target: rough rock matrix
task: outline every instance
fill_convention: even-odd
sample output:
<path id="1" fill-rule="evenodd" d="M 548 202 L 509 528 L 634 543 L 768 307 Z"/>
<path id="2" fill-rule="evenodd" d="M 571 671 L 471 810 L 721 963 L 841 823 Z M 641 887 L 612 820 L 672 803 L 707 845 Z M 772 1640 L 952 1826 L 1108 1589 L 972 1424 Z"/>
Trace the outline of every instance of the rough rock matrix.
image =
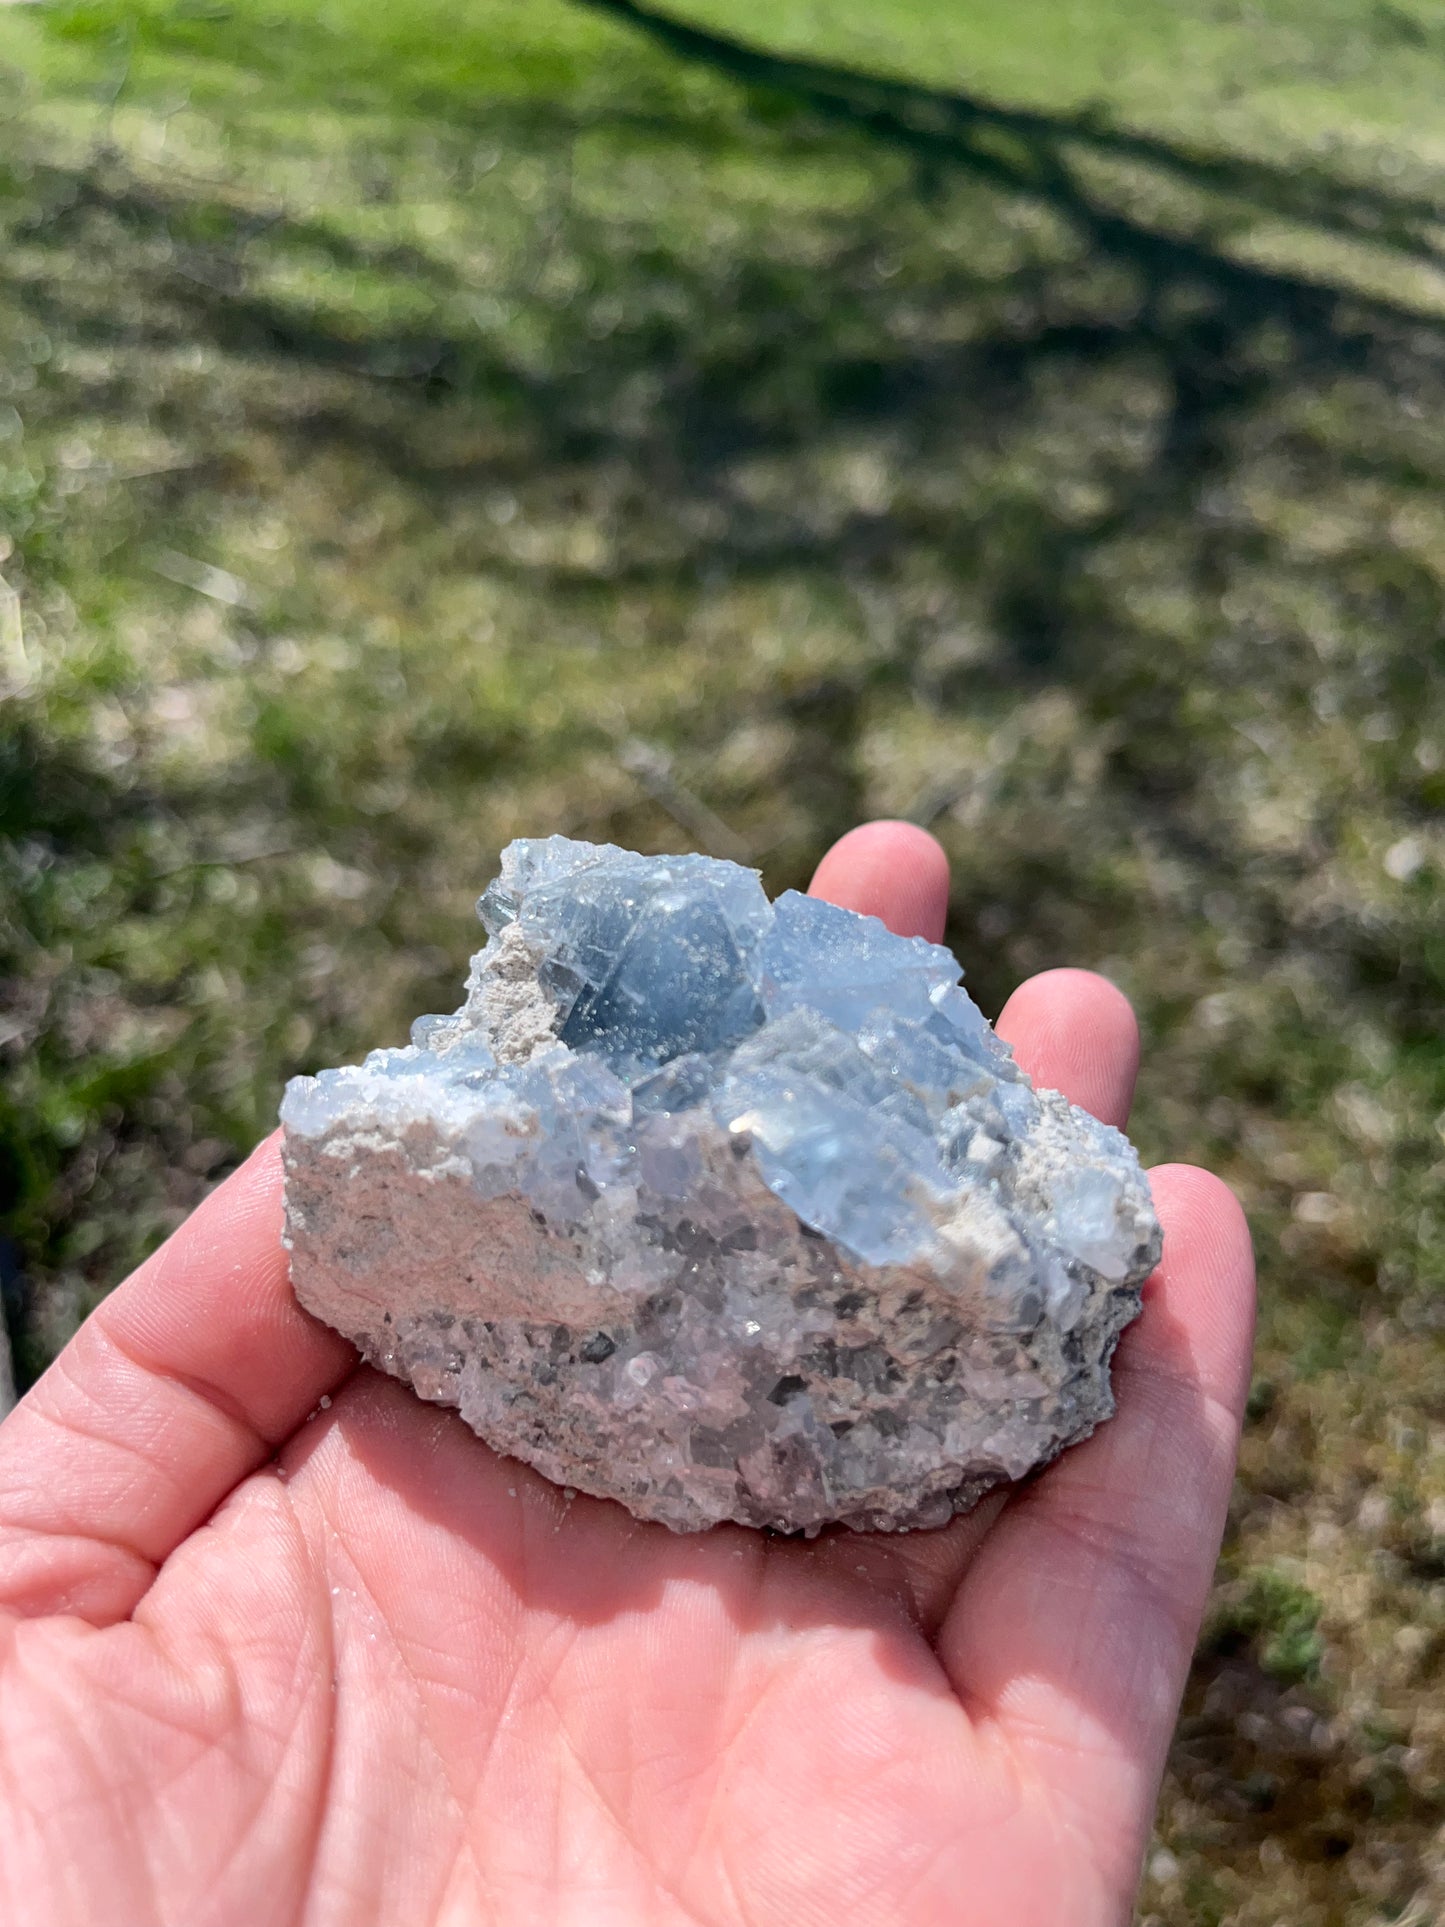
<path id="1" fill-rule="evenodd" d="M 874 1530 L 935 1526 L 1084 1437 L 1113 1410 L 1108 1362 L 1161 1246 L 1147 1185 L 1128 1140 L 1027 1079 L 969 998 L 948 950 L 892 935 L 881 922 L 790 892 L 770 904 L 754 871 L 696 856 L 657 859 L 555 837 L 511 844 L 478 907 L 489 941 L 474 959 L 461 1010 L 417 1021 L 409 1048 L 372 1052 L 363 1065 L 292 1080 L 284 1101 L 288 1241 L 299 1299 L 426 1398 L 455 1406 L 482 1437 L 558 1482 L 619 1500 L 639 1516 L 691 1531 L 725 1520 L 810 1533 L 832 1521 Z"/>

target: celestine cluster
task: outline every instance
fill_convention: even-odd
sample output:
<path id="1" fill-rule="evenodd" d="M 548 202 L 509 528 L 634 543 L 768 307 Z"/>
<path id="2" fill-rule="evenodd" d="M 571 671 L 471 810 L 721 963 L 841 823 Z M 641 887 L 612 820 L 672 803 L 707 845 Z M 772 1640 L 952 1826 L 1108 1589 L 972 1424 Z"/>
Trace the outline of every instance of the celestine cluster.
<path id="1" fill-rule="evenodd" d="M 409 1048 L 372 1052 L 363 1065 L 293 1080 L 284 1099 L 288 1242 L 300 1300 L 426 1398 L 454 1405 L 482 1437 L 558 1482 L 621 1501 L 637 1515 L 688 1532 L 725 1520 L 809 1534 L 832 1522 L 885 1531 L 937 1525 L 1086 1435 L 1113 1411 L 1108 1362 L 1161 1247 L 1147 1184 L 1127 1139 L 1028 1080 L 959 984 L 960 967 L 947 949 L 893 935 L 878 921 L 790 892 L 770 904 L 755 872 L 700 856 L 651 858 L 556 837 L 511 844 L 478 909 L 488 934 L 455 1015 L 419 1019 Z"/>

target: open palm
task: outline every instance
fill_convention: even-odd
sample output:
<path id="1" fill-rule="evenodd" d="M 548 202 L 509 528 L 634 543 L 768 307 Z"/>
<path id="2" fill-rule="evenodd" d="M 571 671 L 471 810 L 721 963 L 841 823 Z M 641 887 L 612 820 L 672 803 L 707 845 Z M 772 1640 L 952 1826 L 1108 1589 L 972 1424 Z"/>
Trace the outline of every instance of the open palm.
<path id="1" fill-rule="evenodd" d="M 938 1532 L 888 1538 L 840 1532 L 806 1544 L 728 1527 L 682 1539 L 602 1501 L 564 1495 L 383 1377 L 295 1306 L 280 1248 L 280 1165 L 272 1140 L 94 1315 L 0 1433 L 0 1919 L 36 1927 L 488 1923 L 488 1927 L 702 1926 L 1110 1927 L 1127 1919 L 1175 1709 L 1219 1541 L 1247 1372 L 1252 1297 L 1249 1240 L 1230 1193 L 1204 1172 L 1174 1166 L 1152 1174 L 1165 1254 L 1115 1364 L 1119 1417 L 1037 1481 Z M 1035 1079 L 1122 1123 L 1138 1045 L 1128 1005 L 1100 978 L 1056 971 L 1022 986 L 1000 1024 Z M 941 853 L 921 832 L 875 824 L 843 840 L 813 886 L 910 934 L 939 935 L 947 887 Z"/>

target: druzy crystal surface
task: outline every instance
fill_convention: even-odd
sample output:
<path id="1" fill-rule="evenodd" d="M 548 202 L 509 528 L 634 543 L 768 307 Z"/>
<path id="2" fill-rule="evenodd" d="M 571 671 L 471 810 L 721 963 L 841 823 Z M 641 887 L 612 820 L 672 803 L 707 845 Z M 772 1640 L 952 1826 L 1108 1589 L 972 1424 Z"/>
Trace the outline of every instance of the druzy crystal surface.
<path id="1" fill-rule="evenodd" d="M 482 1437 L 560 1483 L 619 1500 L 638 1516 L 690 1531 L 724 1520 L 810 1533 L 833 1521 L 875 1530 L 933 1526 L 1051 1458 L 1111 1414 L 1109 1359 L 1161 1244 L 1146 1182 L 1127 1139 L 1027 1080 L 964 990 L 951 952 L 792 891 L 770 904 L 754 871 L 699 856 L 650 858 L 555 837 L 511 844 L 478 909 L 487 933 L 456 1014 L 419 1019 L 409 1048 L 374 1051 L 362 1065 L 292 1080 L 283 1103 L 291 1275 L 300 1300 L 426 1398 L 455 1406 Z"/>

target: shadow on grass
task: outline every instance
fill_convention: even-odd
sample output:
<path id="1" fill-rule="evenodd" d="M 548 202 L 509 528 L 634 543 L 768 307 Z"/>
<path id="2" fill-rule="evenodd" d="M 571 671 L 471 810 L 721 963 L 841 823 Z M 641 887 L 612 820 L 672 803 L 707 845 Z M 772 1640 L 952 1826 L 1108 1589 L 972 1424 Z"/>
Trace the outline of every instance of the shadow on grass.
<path id="1" fill-rule="evenodd" d="M 762 51 L 623 0 L 581 2 L 736 88 L 735 151 L 862 166 L 867 192 L 783 222 L 742 224 L 720 244 L 696 247 L 635 204 L 606 216 L 575 204 L 565 178 L 528 219 L 577 292 L 548 295 L 537 259 L 505 288 L 502 320 L 476 318 L 487 284 L 437 248 L 364 239 L 334 212 L 306 214 L 131 166 L 104 148 L 79 167 L 41 163 L 22 190 L 24 272 L 0 265 L 0 290 L 49 334 L 108 360 L 61 409 L 155 414 L 136 372 L 202 345 L 237 385 L 247 424 L 305 459 L 342 450 L 390 475 L 426 513 L 462 524 L 457 563 L 605 622 L 623 597 L 697 606 L 715 585 L 817 583 L 869 646 L 754 699 L 796 742 L 778 781 L 807 838 L 780 859 L 783 881 L 865 807 L 861 747 L 875 702 L 895 690 L 944 719 L 1062 682 L 1111 740 L 1102 790 L 1113 830 L 1137 822 L 1195 875 L 1243 894 L 1264 936 L 1323 853 L 1318 839 L 1280 857 L 1267 878 L 1241 858 L 1233 822 L 1199 805 L 1233 725 L 1202 729 L 1189 709 L 1200 681 L 1247 673 L 1250 635 L 1278 651 L 1269 673 L 1282 703 L 1306 702 L 1318 673 L 1304 600 L 1325 598 L 1337 627 L 1371 639 L 1379 698 L 1405 715 L 1427 687 L 1445 616 L 1437 577 L 1382 516 L 1365 538 L 1345 528 L 1350 489 L 1379 477 L 1406 503 L 1445 491 L 1445 458 L 1412 424 L 1445 413 L 1445 322 L 1359 288 L 1240 259 L 1226 244 L 1244 208 L 1410 261 L 1434 259 L 1440 209 L 1429 198 L 1185 148 L 1082 116 L 1047 115 Z M 639 112 L 621 100 L 472 103 L 470 121 L 493 146 L 544 159 L 586 137 L 634 138 Z M 595 560 L 539 559 L 496 537 L 481 510 L 488 493 L 510 486 L 559 512 L 602 491 L 614 537 Z M 1078 895 L 1076 854 L 1062 841 L 994 880 L 1005 920 Z M 425 321 L 295 291 L 291 268 L 318 261 L 335 289 L 360 276 L 404 291 Z M 721 151 L 717 110 L 692 129 L 683 113 L 642 115 L 653 166 Z M 1360 981 L 1388 973 L 1393 935 L 1342 924 L 1328 935 Z M 155 481 L 128 534 L 131 552 L 187 510 L 185 483 Z M 818 464 L 844 443 L 874 451 L 885 481 L 850 497 Z M 1426 957 L 1387 990 L 1412 1032 L 1424 1025 L 1436 972 Z M 909 808 L 924 821 L 947 818 L 975 772 L 922 783 Z M 1281 503 L 1340 518 L 1341 534 L 1305 556 Z M 278 775 L 307 836 L 313 807 L 303 759 Z M 1242 580 L 1293 606 L 1225 615 Z M 1159 603 L 1161 587 L 1188 610 L 1189 642 Z M 680 715 L 678 736 L 705 743 L 717 725 Z M 1189 221 L 1160 186 L 1198 195 Z M 984 635 L 982 650 L 955 647 L 962 630 Z M 481 192 L 460 162 L 458 195 Z"/>
<path id="2" fill-rule="evenodd" d="M 133 165 L 104 146 L 79 165 L 27 159 L 6 193 L 16 210 L 0 298 L 53 339 L 87 353 L 89 373 L 50 378 L 56 417 L 147 418 L 201 441 L 210 470 L 136 482 L 119 552 L 133 558 L 244 481 L 245 454 L 217 455 L 232 434 L 156 386 L 155 369 L 196 350 L 214 356 L 231 416 L 285 450 L 287 466 L 342 451 L 390 477 L 425 516 L 457 525 L 454 564 L 605 624 L 627 598 L 684 612 L 722 586 L 807 584 L 867 645 L 746 698 L 795 745 L 774 780 L 801 833 L 765 848 L 783 883 L 864 808 L 867 719 L 892 692 L 946 721 L 1063 685 L 1108 743 L 1100 785 L 1101 836 L 1123 838 L 1138 824 L 1201 884 L 1237 894 L 1265 944 L 1294 942 L 1283 900 L 1304 886 L 1335 833 L 1328 824 L 1265 867 L 1241 854 L 1234 821 L 1206 804 L 1213 767 L 1239 750 L 1232 720 L 1200 725 L 1198 688 L 1248 678 L 1267 647 L 1272 702 L 1299 708 L 1321 675 L 1314 608 L 1371 660 L 1372 698 L 1405 717 L 1426 697 L 1445 619 L 1438 577 L 1383 510 L 1362 534 L 1351 494 L 1378 483 L 1400 508 L 1445 493 L 1445 456 L 1415 425 L 1445 415 L 1445 322 L 1359 288 L 1242 260 L 1226 245 L 1244 208 L 1413 262 L 1434 258 L 1440 209 L 1429 198 L 1182 147 L 1080 115 L 1058 117 L 768 53 L 623 0 L 581 2 L 736 90 L 730 147 L 786 174 L 793 160 L 861 167 L 866 187 L 699 245 L 636 198 L 623 209 L 578 205 L 564 168 L 527 219 L 531 257 L 498 286 L 439 247 L 368 238 L 335 210 L 296 215 L 277 201 Z M 624 97 L 470 103 L 454 192 L 473 208 L 482 192 L 467 141 L 545 162 L 587 138 L 644 139 L 655 179 L 675 160 L 707 165 L 728 145 L 722 114 L 643 111 Z M 1336 947 L 1345 977 L 1382 995 L 1410 1035 L 1424 1035 L 1437 975 L 1432 952 L 1398 970 L 1396 934 L 1340 918 L 1312 939 Z M 528 551 L 498 535 L 484 508 L 497 489 L 516 489 L 556 517 L 601 499 L 611 537 L 586 561 Z M 988 885 L 1005 924 L 1079 898 L 1077 853 L 1064 838 L 1015 857 Z M 258 724 L 256 745 L 305 844 L 336 816 L 308 756 L 271 757 Z M 978 772 L 921 780 L 909 812 L 945 823 Z M 707 748 L 730 720 L 678 713 L 678 740 Z M 875 480 L 860 491 L 834 472 L 863 451 Z M 398 298 L 369 305 L 346 297 L 358 277 Z M 297 292 L 297 270 L 319 262 L 326 292 Z M 567 296 L 546 289 L 548 260 L 568 269 Z M 1168 197 L 1182 183 L 1198 198 L 1192 221 Z M 1302 506 L 1330 538 L 1301 545 Z M 1078 928 L 1062 910 L 1052 937 L 1065 952 Z M 1107 921 L 1120 907 L 1103 881 L 1093 911 Z M 980 990 L 1000 1001 L 1009 961 Z"/>
<path id="3" fill-rule="evenodd" d="M 1083 185 L 1071 162 L 1082 158 L 1133 163 L 1213 197 L 1228 196 L 1255 209 L 1427 262 L 1445 263 L 1438 235 L 1445 201 L 1429 195 L 1391 191 L 1340 179 L 1321 166 L 1299 161 L 1284 167 L 1244 156 L 1200 150 L 1150 134 L 1113 126 L 1097 109 L 1066 115 L 1003 105 L 964 91 L 934 89 L 838 65 L 784 56 L 697 28 L 672 15 L 624 0 L 573 0 L 577 4 L 641 31 L 670 52 L 814 111 L 817 115 L 947 168 L 967 167 L 1007 188 L 1044 195 L 1088 229 L 1100 246 L 1136 250 L 1149 259 L 1180 245 L 1104 204 Z M 1228 275 L 1252 286 L 1255 273 L 1231 265 Z M 1184 244 L 1179 259 L 1193 261 L 1195 252 Z"/>

